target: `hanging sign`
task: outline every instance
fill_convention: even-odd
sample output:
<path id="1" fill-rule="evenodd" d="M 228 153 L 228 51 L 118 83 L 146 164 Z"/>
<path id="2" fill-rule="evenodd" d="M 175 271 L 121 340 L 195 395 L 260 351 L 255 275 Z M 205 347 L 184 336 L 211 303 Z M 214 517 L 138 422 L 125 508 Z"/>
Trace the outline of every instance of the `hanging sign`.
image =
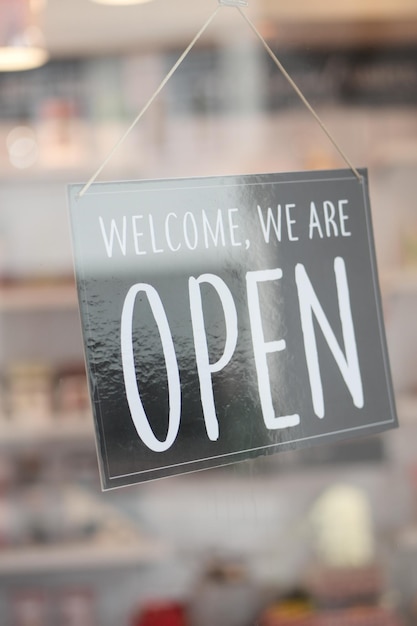
<path id="1" fill-rule="evenodd" d="M 105 489 L 208 468 L 274 452 L 379 432 L 397 425 L 383 325 L 368 196 L 367 171 L 361 170 L 361 181 L 349 170 L 95 184 L 81 197 L 82 185 L 70 185 L 70 202 L 76 274 L 88 372 L 103 485 Z"/>

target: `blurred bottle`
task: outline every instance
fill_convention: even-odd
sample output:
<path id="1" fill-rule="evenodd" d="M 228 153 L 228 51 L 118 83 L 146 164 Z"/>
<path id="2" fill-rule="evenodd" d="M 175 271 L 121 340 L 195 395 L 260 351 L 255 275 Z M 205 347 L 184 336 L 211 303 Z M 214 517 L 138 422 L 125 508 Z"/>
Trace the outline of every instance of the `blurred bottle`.
<path id="1" fill-rule="evenodd" d="M 58 609 L 59 613 L 58 626 L 97 626 L 95 607 L 93 594 L 87 589 L 69 589 L 60 593 Z"/>
<path id="2" fill-rule="evenodd" d="M 208 566 L 191 599 L 189 612 L 190 626 L 252 626 L 259 611 L 260 605 L 260 594 L 258 589 L 251 579 L 245 566 L 239 559 L 217 559 Z"/>
<path id="3" fill-rule="evenodd" d="M 51 623 L 50 619 L 51 617 L 49 597 L 41 590 L 23 590 L 14 594 L 12 600 L 12 626 L 49 626 Z"/>

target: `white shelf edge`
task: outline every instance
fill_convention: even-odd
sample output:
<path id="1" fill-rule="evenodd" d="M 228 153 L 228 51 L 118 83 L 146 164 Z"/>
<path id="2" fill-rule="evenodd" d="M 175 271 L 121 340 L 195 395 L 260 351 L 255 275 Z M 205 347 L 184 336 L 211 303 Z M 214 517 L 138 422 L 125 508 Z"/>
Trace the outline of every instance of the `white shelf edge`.
<path id="1" fill-rule="evenodd" d="M 57 310 L 69 310 L 77 308 L 78 302 L 75 284 L 52 284 L 19 285 L 0 288 L 0 312 L 34 311 Z M 383 296 L 402 295 L 417 295 L 417 268 L 405 268 L 387 272 L 381 272 L 380 277 L 381 289 Z"/>
<path id="2" fill-rule="evenodd" d="M 0 550 L 0 576 L 51 573 L 57 572 L 64 573 L 73 571 L 77 572 L 82 571 L 133 566 L 154 562 L 163 559 L 168 553 L 167 547 L 152 540 L 122 545 L 110 545 L 102 543 L 74 544 L 36 547 L 8 548 Z"/>
<path id="3" fill-rule="evenodd" d="M 61 416 L 37 422 L 33 420 L 30 424 L 29 420 L 24 422 L 18 419 L 13 422 L 4 418 L 0 418 L 0 448 L 8 445 L 43 444 L 72 442 L 76 443 L 85 442 L 92 442 L 94 433 L 93 422 L 91 415 L 86 415 L 85 417 Z"/>
<path id="4" fill-rule="evenodd" d="M 412 394 L 402 393 L 396 395 L 396 402 L 399 424 L 417 424 L 417 394 Z"/>
<path id="5" fill-rule="evenodd" d="M 409 552 L 413 552 L 414 553 L 417 548 L 417 527 L 414 525 L 401 532 L 398 536 L 397 541 L 400 548 L 404 549 Z"/>
<path id="6" fill-rule="evenodd" d="M 5 312 L 59 310 L 75 309 L 77 306 L 77 295 L 75 286 L 71 284 L 46 284 L 44 285 L 18 285 L 10 287 L 2 287 L 0 290 L 0 311 Z"/>
<path id="7" fill-rule="evenodd" d="M 410 267 L 389 272 L 381 273 L 380 278 L 381 288 L 382 294 L 386 296 L 405 295 L 417 295 L 417 268 L 412 268 Z"/>

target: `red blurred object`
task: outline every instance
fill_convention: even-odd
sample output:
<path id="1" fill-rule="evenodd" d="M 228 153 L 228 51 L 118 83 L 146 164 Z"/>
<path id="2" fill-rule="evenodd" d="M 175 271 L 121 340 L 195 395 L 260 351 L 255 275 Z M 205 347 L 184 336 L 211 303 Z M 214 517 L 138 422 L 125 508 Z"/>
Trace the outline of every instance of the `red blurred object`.
<path id="1" fill-rule="evenodd" d="M 132 626 L 187 626 L 185 607 L 179 603 L 157 603 L 155 604 L 148 605 L 133 619 Z"/>

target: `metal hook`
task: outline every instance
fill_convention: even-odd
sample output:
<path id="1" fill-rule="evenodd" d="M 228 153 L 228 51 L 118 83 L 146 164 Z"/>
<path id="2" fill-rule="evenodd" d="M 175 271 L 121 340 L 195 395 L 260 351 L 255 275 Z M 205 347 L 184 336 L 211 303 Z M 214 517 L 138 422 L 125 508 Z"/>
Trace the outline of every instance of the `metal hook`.
<path id="1" fill-rule="evenodd" d="M 247 7 L 249 3 L 245 0 L 218 0 L 219 4 L 223 6 L 240 7 Z"/>

